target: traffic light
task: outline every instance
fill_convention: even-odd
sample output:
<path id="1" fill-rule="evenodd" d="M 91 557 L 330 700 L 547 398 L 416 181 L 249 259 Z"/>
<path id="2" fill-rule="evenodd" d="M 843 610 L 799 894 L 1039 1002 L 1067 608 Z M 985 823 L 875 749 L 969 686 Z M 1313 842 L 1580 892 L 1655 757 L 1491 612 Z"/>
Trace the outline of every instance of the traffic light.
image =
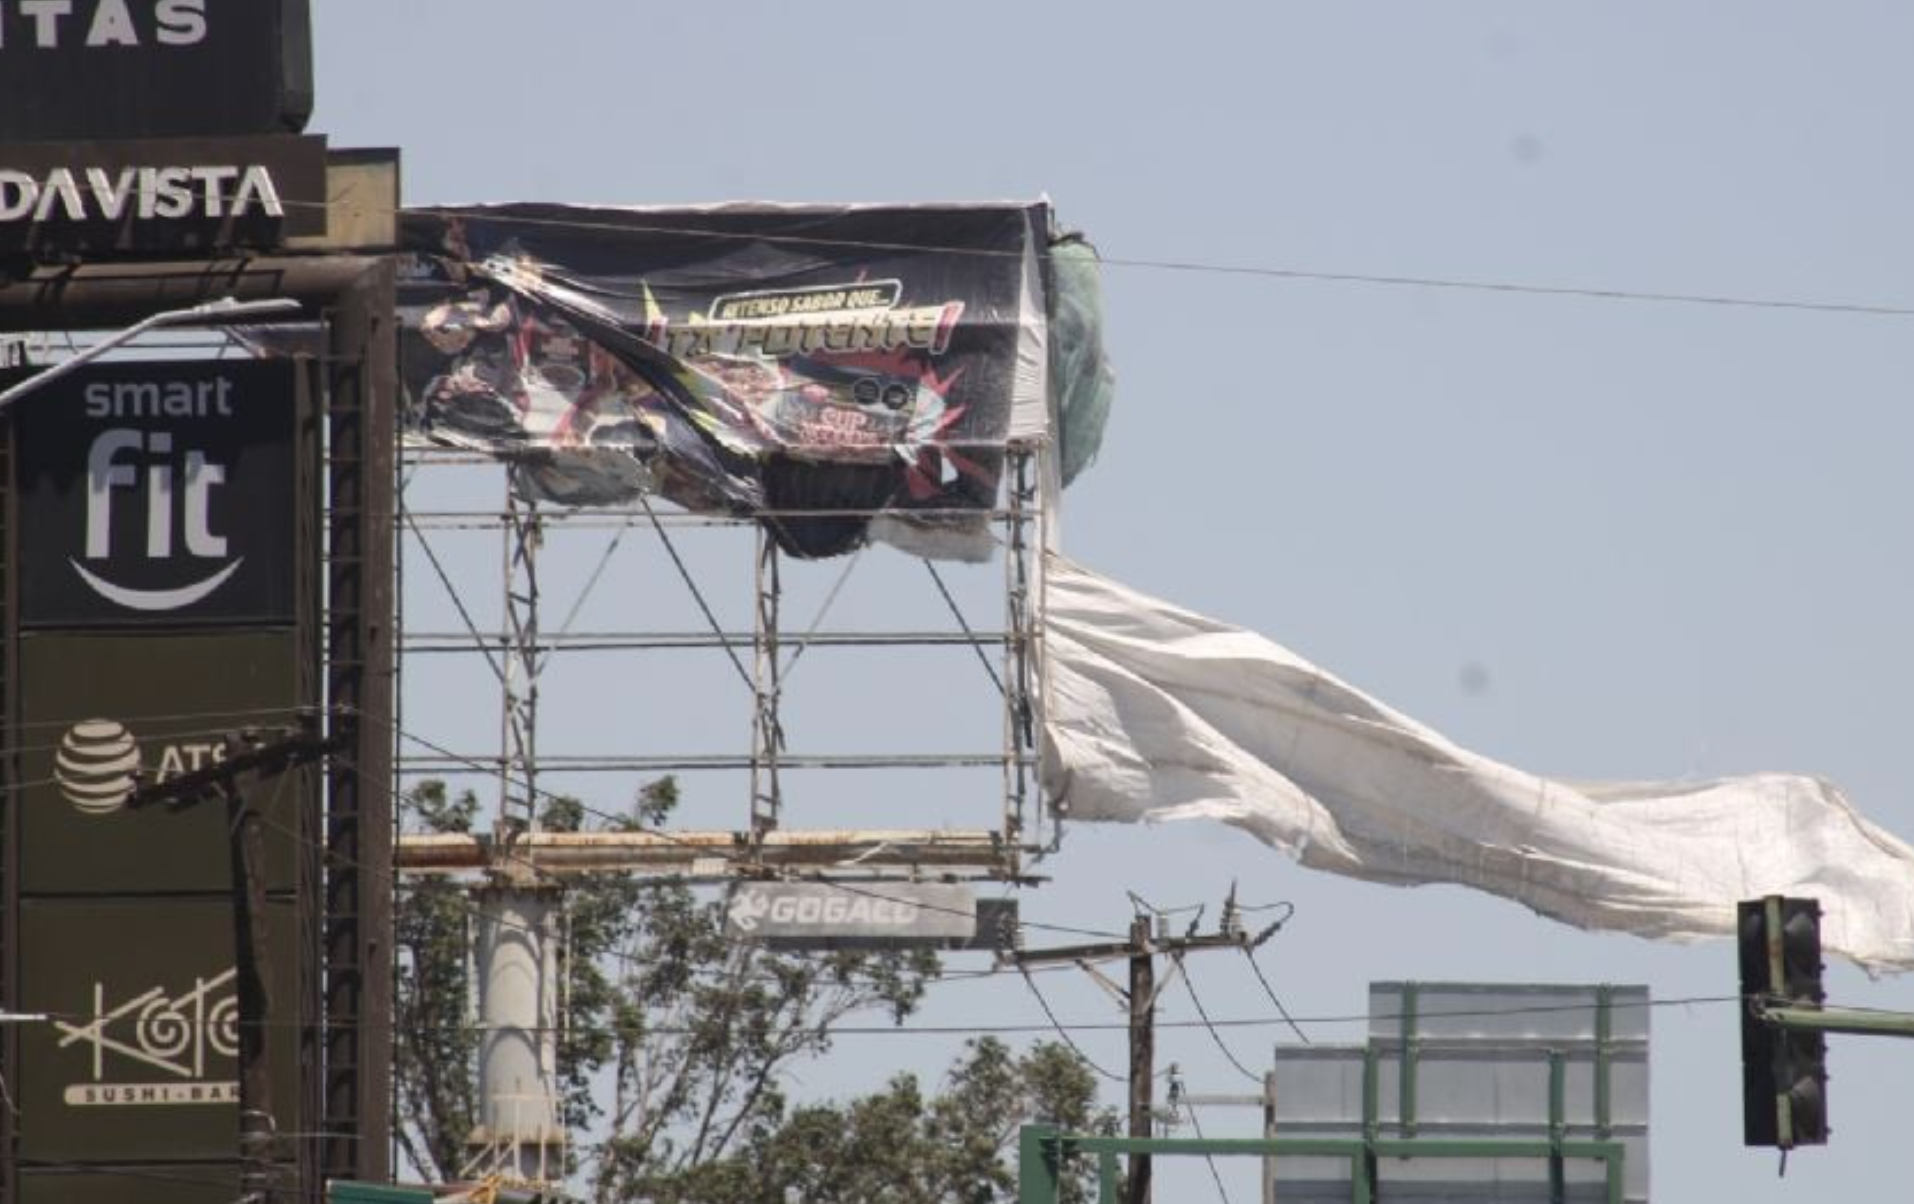
<path id="1" fill-rule="evenodd" d="M 1827 1142 L 1825 1039 L 1821 1032 L 1787 1029 L 1763 1016 L 1766 1005 L 1819 1009 L 1823 999 L 1819 904 L 1812 899 L 1771 896 L 1761 900 L 1741 902 L 1738 907 L 1744 1101 L 1744 1144 L 1784 1149 Z"/>

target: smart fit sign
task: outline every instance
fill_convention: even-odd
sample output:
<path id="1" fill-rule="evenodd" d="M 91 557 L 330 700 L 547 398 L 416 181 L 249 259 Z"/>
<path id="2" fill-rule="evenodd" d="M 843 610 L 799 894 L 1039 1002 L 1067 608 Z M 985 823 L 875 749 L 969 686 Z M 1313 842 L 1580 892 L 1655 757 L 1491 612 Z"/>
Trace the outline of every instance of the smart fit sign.
<path id="1" fill-rule="evenodd" d="M 296 364 L 283 361 L 149 361 L 93 365 L 28 396 L 13 409 L 20 542 L 19 615 L 21 627 L 198 626 L 213 624 L 292 624 L 296 619 Z"/>

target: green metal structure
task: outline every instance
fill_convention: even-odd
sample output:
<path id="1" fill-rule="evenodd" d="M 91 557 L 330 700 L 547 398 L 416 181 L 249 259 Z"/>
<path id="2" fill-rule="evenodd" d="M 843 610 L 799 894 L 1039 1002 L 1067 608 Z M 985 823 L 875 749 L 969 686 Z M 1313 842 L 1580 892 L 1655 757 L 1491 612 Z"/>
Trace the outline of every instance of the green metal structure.
<path id="1" fill-rule="evenodd" d="M 1072 1135 L 1042 1124 L 1022 1127 L 1019 1142 L 1019 1204 L 1059 1204 L 1065 1168 L 1071 1158 L 1089 1156 L 1097 1158 L 1098 1204 L 1117 1204 L 1118 1155 L 1140 1153 L 1161 1156 L 1343 1157 L 1351 1163 L 1351 1204 L 1373 1204 L 1376 1193 L 1376 1161 L 1385 1158 L 1485 1158 L 1588 1159 L 1604 1163 L 1607 1204 L 1624 1204 L 1624 1146 L 1618 1141 L 1385 1139 L 1375 1138 L 1360 1140 L 1301 1138 L 1255 1139 L 1144 1139 Z"/>

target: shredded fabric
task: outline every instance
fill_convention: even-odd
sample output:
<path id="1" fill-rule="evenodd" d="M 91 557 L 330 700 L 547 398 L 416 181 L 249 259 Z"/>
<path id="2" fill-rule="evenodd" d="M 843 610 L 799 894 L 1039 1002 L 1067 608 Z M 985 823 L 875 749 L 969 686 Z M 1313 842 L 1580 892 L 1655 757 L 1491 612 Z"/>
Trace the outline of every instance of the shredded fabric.
<path id="1" fill-rule="evenodd" d="M 1771 894 L 1816 897 L 1823 907 L 1823 945 L 1873 972 L 1914 969 L 1914 848 L 1862 817 L 1833 784 L 1810 776 L 1770 773 L 1703 781 L 1569 783 L 1526 773 L 1467 750 L 1263 637 L 1139 593 L 1055 555 L 1048 558 L 1044 598 L 1044 784 L 1049 797 L 1070 819 L 1123 822 L 1210 818 L 1240 827 L 1312 868 L 1391 884 L 1458 883 L 1510 898 L 1567 924 L 1657 938 L 1690 939 L 1733 933 L 1736 901 Z"/>

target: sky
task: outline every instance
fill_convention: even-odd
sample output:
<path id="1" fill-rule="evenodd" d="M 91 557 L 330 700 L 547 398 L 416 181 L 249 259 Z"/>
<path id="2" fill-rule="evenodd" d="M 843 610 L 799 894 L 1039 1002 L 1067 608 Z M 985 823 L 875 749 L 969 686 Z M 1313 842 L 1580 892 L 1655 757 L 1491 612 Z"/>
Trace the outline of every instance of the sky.
<path id="1" fill-rule="evenodd" d="M 1107 339 L 1121 388 L 1100 460 L 1064 498 L 1065 552 L 1122 582 L 1266 634 L 1479 752 L 1552 777 L 1690 778 L 1773 769 L 1825 774 L 1890 831 L 1914 838 L 1914 769 L 1905 758 L 1914 574 L 1909 562 L 1912 316 L 1733 304 L 1766 300 L 1912 309 L 1914 174 L 1901 153 L 1914 103 L 1914 11 L 1895 3 L 1302 3 L 1151 6 L 790 4 L 656 5 L 625 0 L 322 0 L 316 6 L 318 105 L 311 128 L 339 146 L 400 146 L 408 204 L 514 199 L 647 205 L 727 199 L 901 201 L 1047 197 L 1112 260 L 1192 265 L 1106 268 Z M 1642 983 L 1664 1002 L 1733 994 L 1734 949 L 1581 933 L 1460 887 L 1387 888 L 1306 872 L 1243 834 L 1218 827 L 1073 827 L 1022 903 L 1025 919 L 1106 930 L 1127 924 L 1130 891 L 1166 907 L 1218 901 L 1233 880 L 1248 902 L 1291 901 L 1296 917 L 1262 952 L 1273 986 L 1298 1018 L 1361 1015 L 1370 981 L 1400 979 Z M 1854 1037 L 1831 1042 L 1831 1146 L 1797 1153 L 1780 1179 L 1773 1153 L 1741 1148 L 1737 1013 L 1719 1001 L 1653 1011 L 1653 1198 L 1794 1201 L 1854 1197 L 1914 1171 L 1901 1120 L 1914 1050 Z M 676 713 L 725 688 L 708 662 L 658 678 L 580 668 L 547 689 L 550 712 L 669 740 Z M 824 1096 L 872 1088 L 900 1067 L 935 1077 L 955 1039 L 849 1038 L 797 1088 Z M 1013 979 L 935 987 L 923 1023 L 1042 1023 L 1036 1001 Z M 632 625 L 678 583 L 627 549 L 580 626 Z M 497 719 L 451 678 L 421 676 L 407 688 L 407 720 L 484 738 Z M 1157 1049 L 1199 1093 L 1249 1090 L 1202 1029 L 1169 1029 Z M 1235 958 L 1193 968 L 1214 1017 L 1268 1016 L 1263 989 Z M 817 732 L 872 709 L 859 672 L 804 668 Z M 921 603 L 922 571 L 880 549 L 852 611 Z M 1834 1001 L 1914 1011 L 1914 983 L 1833 967 Z M 1050 975 L 1044 993 L 1066 1022 L 1118 1019 L 1090 981 Z M 1405 284 L 1406 279 L 1716 298 L 1709 304 Z M 974 805 L 947 782 L 886 800 L 889 814 Z M 713 595 L 747 608 L 748 565 L 712 550 Z M 548 599 L 581 587 L 596 551 L 553 552 Z M 1233 1054 L 1259 1070 L 1280 1028 L 1227 1029 Z M 1159 1199 L 1215 1199 L 1206 1169 L 1182 1166 Z M 1085 1032 L 1080 1043 L 1105 1066 L 1124 1065 L 1120 1033 Z M 406 586 L 429 627 L 444 611 L 415 561 Z M 1253 1135 L 1254 1113 L 1204 1113 L 1205 1133 Z M 1304 1022 L 1317 1041 L 1360 1041 L 1361 1024 Z M 793 592 L 818 597 L 838 570 L 809 566 Z M 838 826 L 869 803 L 806 811 L 814 826 Z M 495 542 L 447 558 L 497 573 Z M 1229 1168 L 1231 1198 L 1255 1199 L 1250 1170 Z M 923 721 L 992 730 L 984 710 Z M 1192 1019 L 1188 995 L 1170 993 L 1163 1018 Z M 1396 280 L 1322 280 L 1239 268 Z"/>

